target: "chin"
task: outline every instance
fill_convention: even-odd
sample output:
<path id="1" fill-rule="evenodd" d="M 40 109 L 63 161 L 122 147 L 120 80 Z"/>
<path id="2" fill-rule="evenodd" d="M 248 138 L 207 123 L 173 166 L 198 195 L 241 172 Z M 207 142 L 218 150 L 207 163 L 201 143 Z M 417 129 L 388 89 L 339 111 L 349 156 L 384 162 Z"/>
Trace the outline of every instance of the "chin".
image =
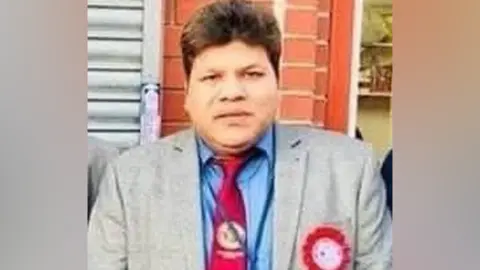
<path id="1" fill-rule="evenodd" d="M 250 134 L 252 133 L 246 133 L 238 131 L 234 132 L 226 132 L 217 138 L 217 141 L 221 143 L 222 145 L 230 147 L 239 147 L 249 144 L 256 138 Z"/>
<path id="2" fill-rule="evenodd" d="M 228 146 L 240 146 L 246 144 L 248 144 L 251 140 L 252 142 L 252 138 L 245 136 L 227 136 L 229 137 L 225 137 L 219 138 L 219 140 L 223 145 Z"/>

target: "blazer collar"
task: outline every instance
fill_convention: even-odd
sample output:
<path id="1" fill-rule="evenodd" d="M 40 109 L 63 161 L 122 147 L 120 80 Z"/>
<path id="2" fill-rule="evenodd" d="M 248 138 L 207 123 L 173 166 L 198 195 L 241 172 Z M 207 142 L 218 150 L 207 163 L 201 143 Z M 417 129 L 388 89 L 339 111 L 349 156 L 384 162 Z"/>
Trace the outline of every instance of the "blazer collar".
<path id="1" fill-rule="evenodd" d="M 275 175 L 274 186 L 275 190 L 273 210 L 273 236 L 274 241 L 273 248 L 273 269 L 280 270 L 289 269 L 289 263 L 295 248 L 294 244 L 297 233 L 305 180 L 305 170 L 307 159 L 307 145 L 304 138 L 305 134 L 295 127 L 279 124 L 275 124 Z M 194 129 L 189 129 L 176 134 L 173 140 L 173 152 L 169 161 L 169 177 L 173 177 L 174 204 L 178 210 L 178 214 L 184 217 L 184 226 L 178 229 L 182 230 L 184 250 L 188 253 L 186 262 L 189 269 L 202 269 L 204 254 L 201 238 L 202 231 L 201 216 L 199 178 L 199 162 Z"/>

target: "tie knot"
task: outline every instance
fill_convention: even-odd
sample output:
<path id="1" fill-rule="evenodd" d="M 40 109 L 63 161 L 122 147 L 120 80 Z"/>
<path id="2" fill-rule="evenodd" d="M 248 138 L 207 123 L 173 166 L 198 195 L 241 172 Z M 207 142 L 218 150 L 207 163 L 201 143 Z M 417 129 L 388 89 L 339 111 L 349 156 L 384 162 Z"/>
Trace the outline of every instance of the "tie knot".
<path id="1" fill-rule="evenodd" d="M 216 163 L 222 168 L 224 175 L 225 178 L 233 179 L 236 178 L 237 173 L 238 175 L 239 170 L 245 161 L 245 157 L 229 157 L 225 158 L 218 158 L 216 159 Z"/>

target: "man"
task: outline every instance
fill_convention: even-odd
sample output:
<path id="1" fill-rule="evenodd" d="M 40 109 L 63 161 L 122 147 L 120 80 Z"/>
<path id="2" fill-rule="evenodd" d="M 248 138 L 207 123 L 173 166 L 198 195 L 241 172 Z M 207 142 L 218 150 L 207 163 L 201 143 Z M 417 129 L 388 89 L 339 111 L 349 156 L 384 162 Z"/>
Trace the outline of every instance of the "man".
<path id="1" fill-rule="evenodd" d="M 94 137 L 88 137 L 88 212 L 88 220 L 90 217 L 91 210 L 95 202 L 98 192 L 99 185 L 108 162 L 119 154 L 117 148 L 111 145 L 104 141 Z"/>
<path id="2" fill-rule="evenodd" d="M 88 237 L 88 262 L 90 270 L 189 269 L 227 270 L 348 269 L 391 269 L 391 221 L 385 206 L 384 187 L 372 156 L 372 150 L 361 143 L 345 136 L 307 127 L 290 127 L 274 124 L 279 98 L 278 87 L 281 38 L 277 23 L 273 16 L 240 1 L 231 0 L 212 3 L 197 11 L 182 30 L 181 44 L 187 91 L 185 106 L 194 128 L 161 139 L 157 142 L 127 151 L 108 168 L 99 197 L 92 214 Z"/>

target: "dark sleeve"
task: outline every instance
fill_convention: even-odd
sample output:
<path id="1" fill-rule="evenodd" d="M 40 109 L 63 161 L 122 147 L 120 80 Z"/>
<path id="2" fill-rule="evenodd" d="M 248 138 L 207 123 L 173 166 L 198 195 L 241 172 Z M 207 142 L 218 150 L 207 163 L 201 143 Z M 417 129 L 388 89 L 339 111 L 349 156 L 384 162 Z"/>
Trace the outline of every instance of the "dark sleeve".
<path id="1" fill-rule="evenodd" d="M 363 137 L 361 132 L 359 128 L 357 126 L 355 130 L 355 135 L 356 139 L 363 141 Z"/>
<path id="2" fill-rule="evenodd" d="M 392 192 L 393 172 L 392 168 L 393 158 L 393 150 L 390 150 L 383 163 L 381 171 L 382 176 L 385 182 L 385 184 L 387 195 L 387 205 L 393 216 L 393 203 Z"/>

